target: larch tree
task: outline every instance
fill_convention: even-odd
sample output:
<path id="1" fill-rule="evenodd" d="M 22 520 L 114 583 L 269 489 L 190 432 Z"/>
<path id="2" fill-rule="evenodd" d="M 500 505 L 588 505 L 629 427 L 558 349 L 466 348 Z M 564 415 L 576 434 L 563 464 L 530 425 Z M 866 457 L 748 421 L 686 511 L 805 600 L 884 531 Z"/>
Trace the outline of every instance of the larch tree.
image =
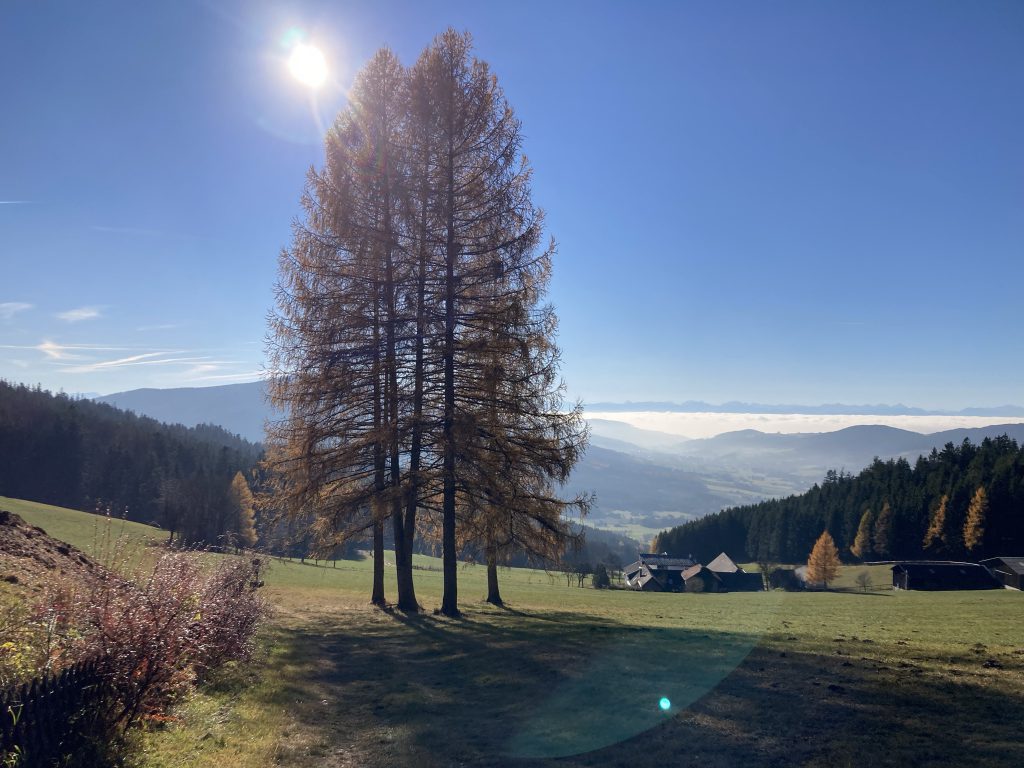
<path id="1" fill-rule="evenodd" d="M 948 547 L 947 516 L 947 510 L 949 499 L 948 494 L 944 494 L 932 512 L 929 524 L 922 543 L 922 549 L 937 552 L 945 552 Z"/>
<path id="2" fill-rule="evenodd" d="M 874 516 L 872 510 L 866 509 L 863 514 L 859 523 L 853 544 L 850 549 L 854 556 L 860 559 L 867 559 L 873 551 L 872 546 L 872 526 Z"/>
<path id="3" fill-rule="evenodd" d="M 463 536 L 479 543 L 488 569 L 488 603 L 502 604 L 497 578 L 497 563 L 513 553 L 524 553 L 532 562 L 554 562 L 561 558 L 567 546 L 578 539 L 565 515 L 570 508 L 583 516 L 591 503 L 585 494 L 565 501 L 554 490 L 565 482 L 586 445 L 588 431 L 579 404 L 567 411 L 563 408 L 562 385 L 557 376 L 558 349 L 553 340 L 556 322 L 552 307 L 542 303 L 549 276 L 552 245 L 531 262 L 518 269 L 506 271 L 499 261 L 492 262 L 492 274 L 483 306 L 468 322 L 464 336 L 465 362 L 479 381 L 476 394 L 467 390 L 462 418 L 469 425 L 457 474 Z M 522 245 L 529 251 L 533 244 L 524 238 Z"/>
<path id="4" fill-rule="evenodd" d="M 239 470 L 234 477 L 231 484 L 229 495 L 234 518 L 233 533 L 234 545 L 238 548 L 251 548 L 256 545 L 257 538 L 255 526 L 255 500 L 245 476 Z"/>
<path id="5" fill-rule="evenodd" d="M 433 176 L 437 202 L 436 243 L 440 246 L 439 279 L 442 287 L 436 319 L 441 330 L 437 353 L 441 364 L 440 503 L 443 576 L 442 614 L 457 616 L 458 510 L 490 516 L 489 506 L 507 510 L 509 494 L 498 487 L 507 481 L 532 489 L 519 496 L 554 499 L 554 495 L 540 493 L 536 481 L 520 483 L 517 475 L 535 473 L 556 479 L 562 471 L 553 471 L 538 436 L 541 432 L 560 455 L 558 460 L 570 468 L 584 443 L 578 411 L 559 413 L 560 389 L 528 360 L 557 361 L 557 354 L 545 356 L 544 349 L 554 332 L 546 313 L 536 307 L 549 273 L 551 248 L 539 249 L 543 218 L 531 202 L 530 167 L 521 152 L 521 126 L 486 63 L 472 56 L 471 36 L 450 29 L 436 38 L 417 64 L 423 82 L 429 85 L 433 107 Z M 511 469 L 499 481 L 491 470 L 505 461 Z M 488 465 L 487 455 L 501 460 Z"/>
<path id="6" fill-rule="evenodd" d="M 276 312 L 270 319 L 271 400 L 286 414 L 271 430 L 268 465 L 276 471 L 275 502 L 297 519 L 313 518 L 313 540 L 324 550 L 373 529 L 374 557 L 373 603 L 383 604 L 383 524 L 390 519 L 394 540 L 399 609 L 417 611 L 411 564 L 416 532 L 437 530 L 442 545 L 444 584 L 441 613 L 457 616 L 457 559 L 461 547 L 482 547 L 491 563 L 513 550 L 553 559 L 574 535 L 563 516 L 570 508 L 586 512 L 587 498 L 563 500 L 556 492 L 585 448 L 587 434 L 580 408 L 563 409 L 553 309 L 543 304 L 554 246 L 540 247 L 543 217 L 531 202 L 530 167 L 521 153 L 521 127 L 487 65 L 472 56 L 470 36 L 449 30 L 438 37 L 407 71 L 387 49 L 378 52 L 357 78 L 347 105 L 328 134 L 324 169 L 310 172 L 303 204 L 305 214 L 280 262 Z"/>
<path id="7" fill-rule="evenodd" d="M 841 564 L 838 551 L 831 535 L 826 530 L 816 541 L 809 556 L 807 564 L 807 580 L 812 583 L 822 583 L 827 590 L 828 583 L 834 580 Z"/>
<path id="8" fill-rule="evenodd" d="M 988 509 L 988 499 L 984 486 L 979 486 L 976 490 L 970 503 L 963 531 L 963 538 L 965 547 L 968 551 L 973 553 L 983 545 L 985 531 L 985 521 Z"/>
<path id="9" fill-rule="evenodd" d="M 293 246 L 281 254 L 276 294 L 278 311 L 270 318 L 271 400 L 286 416 L 270 428 L 269 464 L 278 480 L 275 490 L 277 501 L 293 516 L 314 515 L 318 546 L 331 549 L 348 537 L 373 531 L 374 573 L 371 601 L 384 604 L 383 569 L 384 525 L 400 498 L 400 471 L 396 351 L 399 320 L 395 260 L 397 225 L 395 135 L 403 110 L 404 69 L 389 50 L 379 51 L 356 79 L 346 110 L 340 114 L 325 141 L 325 166 L 320 172 L 311 170 L 302 202 L 306 219 L 294 227 Z M 416 597 L 400 591 L 403 585 L 411 586 L 411 572 L 407 580 L 399 579 L 401 607 L 414 610 Z M 401 564 L 411 566 L 411 558 L 400 557 Z"/>

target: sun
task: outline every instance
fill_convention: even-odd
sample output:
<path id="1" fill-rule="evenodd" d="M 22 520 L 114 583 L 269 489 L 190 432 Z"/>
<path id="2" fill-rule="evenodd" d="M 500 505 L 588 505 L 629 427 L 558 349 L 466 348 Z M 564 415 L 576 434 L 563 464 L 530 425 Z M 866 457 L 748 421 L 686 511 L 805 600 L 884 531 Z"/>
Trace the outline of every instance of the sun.
<path id="1" fill-rule="evenodd" d="M 294 47 L 288 61 L 289 70 L 295 78 L 304 84 L 314 89 L 318 88 L 325 82 L 327 75 L 327 64 L 322 52 L 316 46 L 300 43 Z"/>

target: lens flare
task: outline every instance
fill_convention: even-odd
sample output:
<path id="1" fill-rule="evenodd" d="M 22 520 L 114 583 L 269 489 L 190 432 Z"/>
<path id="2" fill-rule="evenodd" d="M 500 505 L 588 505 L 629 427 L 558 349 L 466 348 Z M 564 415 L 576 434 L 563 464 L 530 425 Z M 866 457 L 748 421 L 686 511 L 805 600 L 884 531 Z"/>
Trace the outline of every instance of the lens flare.
<path id="1" fill-rule="evenodd" d="M 659 706 L 662 711 L 668 711 L 671 707 L 671 703 L 670 699 L 666 697 L 662 697 L 659 701 Z"/>
<path id="2" fill-rule="evenodd" d="M 289 58 L 288 66 L 291 73 L 297 80 L 314 89 L 318 88 L 325 82 L 327 75 L 327 68 L 326 61 L 322 53 L 317 47 L 303 43 L 295 45 Z"/>

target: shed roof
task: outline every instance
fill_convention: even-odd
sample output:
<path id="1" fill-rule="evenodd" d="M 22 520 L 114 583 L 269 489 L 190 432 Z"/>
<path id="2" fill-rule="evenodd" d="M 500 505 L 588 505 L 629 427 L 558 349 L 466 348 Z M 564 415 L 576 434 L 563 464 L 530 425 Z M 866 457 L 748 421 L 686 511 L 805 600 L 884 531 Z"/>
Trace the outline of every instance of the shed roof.
<path id="1" fill-rule="evenodd" d="M 991 568 L 995 566 L 1002 566 L 1016 574 L 1024 576 L 1024 557 L 996 557 L 980 561 L 982 565 Z"/>
<path id="2" fill-rule="evenodd" d="M 737 564 L 723 551 L 707 565 L 707 569 L 722 573 L 734 573 L 741 570 Z"/>

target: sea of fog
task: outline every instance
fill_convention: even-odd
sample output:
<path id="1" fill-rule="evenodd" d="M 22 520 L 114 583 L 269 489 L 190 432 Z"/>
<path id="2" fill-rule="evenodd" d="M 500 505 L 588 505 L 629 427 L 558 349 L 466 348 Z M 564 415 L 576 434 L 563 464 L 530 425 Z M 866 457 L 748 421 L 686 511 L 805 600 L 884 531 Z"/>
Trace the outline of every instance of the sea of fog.
<path id="1" fill-rule="evenodd" d="M 585 417 L 624 422 L 638 428 L 678 435 L 693 439 L 710 437 L 726 432 L 748 429 L 769 433 L 792 433 L 829 432 L 856 425 L 885 425 L 926 434 L 957 428 L 975 428 L 997 424 L 1024 423 L 1024 417 L 999 417 L 927 415 L 861 415 L 724 413 L 706 412 L 690 413 L 645 411 L 627 412 L 596 412 L 586 411 Z"/>

